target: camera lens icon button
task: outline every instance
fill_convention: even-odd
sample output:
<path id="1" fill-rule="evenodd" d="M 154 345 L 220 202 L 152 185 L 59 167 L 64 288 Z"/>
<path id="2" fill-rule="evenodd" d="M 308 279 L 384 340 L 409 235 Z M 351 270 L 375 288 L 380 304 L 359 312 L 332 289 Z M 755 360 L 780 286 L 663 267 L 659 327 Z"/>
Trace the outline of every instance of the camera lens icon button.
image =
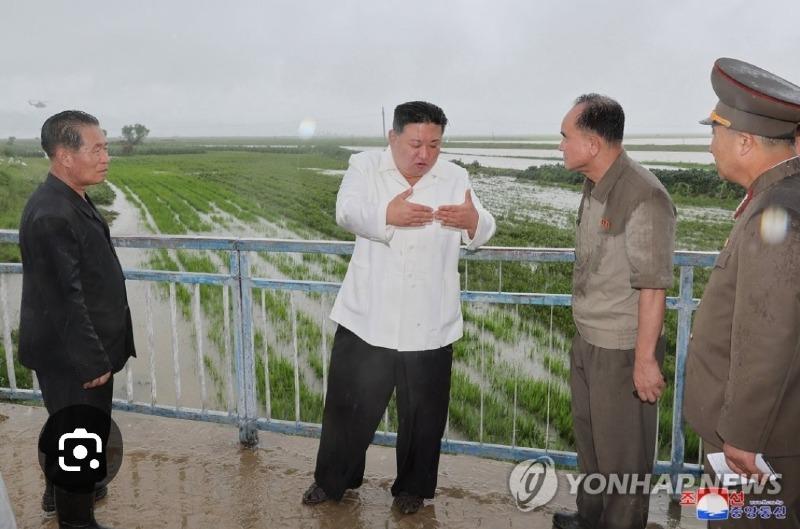
<path id="1" fill-rule="evenodd" d="M 94 449 L 95 454 L 102 454 L 102 442 L 99 436 L 96 434 L 88 432 L 85 428 L 75 428 L 73 432 L 61 435 L 58 442 L 58 450 L 62 453 L 66 451 L 66 443 L 70 440 L 82 441 L 75 445 L 72 451 L 72 455 L 76 461 L 83 461 L 88 457 L 89 451 L 86 445 L 86 441 Z M 69 472 L 81 472 L 81 465 L 68 465 L 64 456 L 59 456 L 58 461 L 59 467 L 63 470 Z M 90 468 L 96 470 L 100 465 L 99 459 L 94 458 L 89 461 Z"/>
<path id="2" fill-rule="evenodd" d="M 117 474 L 121 466 L 123 458 L 122 436 L 119 428 L 107 410 L 84 404 L 75 404 L 56 411 L 49 416 L 39 436 L 38 449 L 39 463 L 46 477 L 57 486 L 71 492 L 83 492 L 107 485 Z"/>
<path id="3" fill-rule="evenodd" d="M 73 455 L 75 459 L 79 460 L 83 460 L 88 456 L 88 452 L 87 448 L 83 445 L 76 445 L 73 451 Z M 89 466 L 93 469 L 97 469 L 99 466 L 99 462 L 96 458 L 89 461 Z"/>

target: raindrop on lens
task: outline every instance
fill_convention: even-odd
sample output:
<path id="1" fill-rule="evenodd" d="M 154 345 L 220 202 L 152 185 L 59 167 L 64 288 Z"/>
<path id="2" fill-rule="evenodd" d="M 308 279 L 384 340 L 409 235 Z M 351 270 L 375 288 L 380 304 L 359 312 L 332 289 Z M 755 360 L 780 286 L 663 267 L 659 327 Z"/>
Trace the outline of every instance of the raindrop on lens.
<path id="1" fill-rule="evenodd" d="M 298 130 L 298 136 L 302 139 L 306 140 L 312 138 L 315 132 L 316 128 L 316 121 L 310 118 L 306 118 L 299 123 Z"/>
<path id="2" fill-rule="evenodd" d="M 789 223 L 789 216 L 787 212 L 784 208 L 777 206 L 771 206 L 765 210 L 762 216 L 760 228 L 761 237 L 766 242 L 770 244 L 778 244 L 784 241 L 787 234 Z"/>

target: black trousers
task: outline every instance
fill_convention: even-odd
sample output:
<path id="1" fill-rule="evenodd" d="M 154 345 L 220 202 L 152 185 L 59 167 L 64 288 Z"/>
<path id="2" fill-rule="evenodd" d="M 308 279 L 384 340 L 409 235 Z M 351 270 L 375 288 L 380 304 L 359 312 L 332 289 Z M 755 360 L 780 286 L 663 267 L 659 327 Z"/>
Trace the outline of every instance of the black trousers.
<path id="1" fill-rule="evenodd" d="M 76 375 L 59 370 L 55 371 L 45 370 L 37 370 L 36 372 L 45 405 L 50 415 L 66 407 L 82 404 L 98 408 L 110 415 L 113 395 L 113 384 L 114 378 L 112 375 L 106 384 L 92 389 L 83 389 L 83 384 Z"/>
<path id="2" fill-rule="evenodd" d="M 339 326 L 334 339 L 320 442 L 314 479 L 332 500 L 340 500 L 346 489 L 359 487 L 363 480 L 366 453 L 395 388 L 399 422 L 396 452 L 397 476 L 392 488 L 393 496 L 404 493 L 432 499 L 436 489 L 440 449 L 448 412 L 452 358 L 452 345 L 433 350 L 404 352 L 369 345 L 345 327 Z"/>
<path id="3" fill-rule="evenodd" d="M 73 373 L 60 370 L 37 370 L 36 374 L 43 397 L 44 402 L 50 416 L 65 410 L 49 421 L 48 428 L 50 436 L 74 431 L 75 427 L 88 427 L 91 431 L 96 431 L 101 438 L 104 448 L 108 442 L 110 425 L 107 419 L 103 421 L 102 417 L 110 417 L 113 397 L 113 375 L 105 385 L 90 389 L 84 389 L 82 381 Z M 104 413 L 87 415 L 79 407 L 76 411 L 64 409 L 78 405 L 86 405 L 99 410 Z M 52 476 L 54 472 L 58 472 L 55 459 L 51 457 L 46 464 L 46 476 Z M 81 487 L 76 487 L 74 492 L 83 491 Z"/>

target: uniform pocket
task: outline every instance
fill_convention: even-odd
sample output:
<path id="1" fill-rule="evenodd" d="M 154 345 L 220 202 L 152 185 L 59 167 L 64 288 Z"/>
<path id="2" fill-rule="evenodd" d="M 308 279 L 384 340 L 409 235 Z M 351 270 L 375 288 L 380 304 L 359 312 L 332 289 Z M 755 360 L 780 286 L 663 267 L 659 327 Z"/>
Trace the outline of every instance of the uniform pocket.
<path id="1" fill-rule="evenodd" d="M 590 258 L 591 262 L 591 272 L 600 275 L 609 276 L 619 273 L 620 268 L 616 262 L 620 259 L 627 259 L 624 249 L 624 245 L 621 240 L 621 236 L 617 235 L 601 234 L 592 254 Z"/>

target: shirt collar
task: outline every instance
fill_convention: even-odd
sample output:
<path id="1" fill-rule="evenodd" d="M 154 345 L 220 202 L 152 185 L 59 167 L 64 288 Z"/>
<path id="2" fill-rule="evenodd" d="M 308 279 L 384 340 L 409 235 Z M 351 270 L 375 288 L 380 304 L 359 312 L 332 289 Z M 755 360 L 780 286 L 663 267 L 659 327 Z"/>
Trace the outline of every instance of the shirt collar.
<path id="1" fill-rule="evenodd" d="M 385 150 L 381 154 L 379 167 L 379 171 L 383 172 L 388 171 L 394 170 L 399 172 L 394 161 L 391 150 L 391 147 L 387 146 Z"/>
<path id="2" fill-rule="evenodd" d="M 592 197 L 602 203 L 605 203 L 611 190 L 622 175 L 625 169 L 629 164 L 630 160 L 624 149 L 617 158 L 611 165 L 598 183 L 593 185 L 591 192 Z"/>
<path id="3" fill-rule="evenodd" d="M 60 179 L 49 172 L 45 184 L 47 185 L 66 198 L 83 213 L 88 216 L 102 220 L 87 193 L 84 200 L 77 192 Z"/>
<path id="4" fill-rule="evenodd" d="M 405 181 L 405 179 L 397 167 L 394 161 L 392 154 L 391 147 L 389 145 L 381 154 L 379 165 L 379 172 L 394 171 Z M 429 176 L 435 179 L 439 174 L 440 161 L 437 159 L 436 163 L 432 167 L 419 181 L 426 180 Z"/>

